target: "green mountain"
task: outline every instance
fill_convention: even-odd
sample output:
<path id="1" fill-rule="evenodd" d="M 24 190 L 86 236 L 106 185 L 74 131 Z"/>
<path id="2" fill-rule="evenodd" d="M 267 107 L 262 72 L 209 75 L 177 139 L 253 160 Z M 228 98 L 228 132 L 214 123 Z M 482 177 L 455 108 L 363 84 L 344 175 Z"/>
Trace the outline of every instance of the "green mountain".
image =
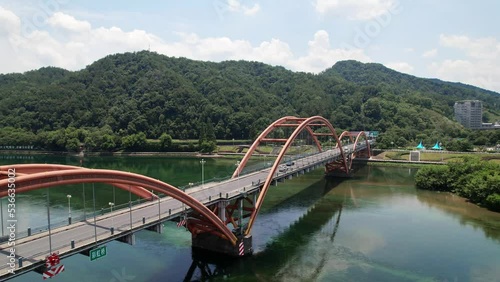
<path id="1" fill-rule="evenodd" d="M 364 64 L 353 61 L 340 62 L 319 75 L 295 72 L 257 62 L 229 61 L 218 63 L 196 61 L 183 58 L 173 58 L 146 51 L 111 55 L 97 61 L 82 70 L 73 72 L 51 67 L 19 74 L 0 75 L 0 145 L 23 145 L 34 144 L 40 147 L 59 150 L 74 149 L 81 142 L 92 145 L 95 149 L 112 150 L 127 147 L 138 147 L 147 138 L 155 139 L 166 133 L 176 139 L 197 139 L 206 128 L 218 139 L 252 139 L 273 120 L 286 115 L 306 116 L 321 115 L 329 119 L 336 128 L 354 130 L 378 130 L 385 133 L 380 140 L 383 147 L 391 142 L 401 146 L 419 139 L 425 140 L 484 137 L 480 142 L 493 143 L 500 139 L 492 134 L 472 134 L 453 121 L 453 102 L 464 99 L 481 99 L 492 113 L 500 113 L 500 94 L 465 85 L 415 77 L 399 73 L 377 64 Z"/>
<path id="2" fill-rule="evenodd" d="M 443 81 L 436 79 L 425 79 L 397 72 L 380 64 L 372 63 L 365 64 L 355 61 L 342 61 L 337 63 L 331 68 L 324 71 L 323 74 L 328 75 L 339 76 L 348 81 L 361 85 L 376 85 L 389 88 L 398 89 L 403 96 L 409 92 L 437 100 L 445 99 L 446 103 L 452 107 L 456 100 L 476 99 L 481 100 L 487 107 L 497 111 L 500 106 L 498 98 L 499 93 L 460 83 L 455 83 Z"/>

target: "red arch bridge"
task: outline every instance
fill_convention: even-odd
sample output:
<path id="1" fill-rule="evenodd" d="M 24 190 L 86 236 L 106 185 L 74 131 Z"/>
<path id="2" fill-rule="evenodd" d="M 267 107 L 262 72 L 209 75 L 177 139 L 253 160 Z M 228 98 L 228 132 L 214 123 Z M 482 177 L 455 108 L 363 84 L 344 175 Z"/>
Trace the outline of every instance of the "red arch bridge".
<path id="1" fill-rule="evenodd" d="M 370 158 L 370 147 L 376 141 L 368 139 L 365 132 L 343 132 L 339 137 L 328 120 L 319 116 L 304 118 L 288 116 L 276 120 L 263 131 L 249 148 L 229 180 L 206 183 L 183 190 L 161 181 L 142 175 L 120 171 L 100 169 L 89 169 L 75 166 L 40 164 L 25 164 L 0 166 L 0 197 L 11 197 L 15 183 L 15 194 L 62 185 L 84 183 L 106 183 L 149 200 L 141 204 L 133 205 L 131 201 L 127 207 L 104 214 L 83 221 L 77 222 L 32 235 L 30 231 L 16 234 L 15 246 L 9 241 L 9 235 L 3 238 L 3 242 L 0 246 L 3 254 L 0 265 L 0 279 L 10 278 L 32 270 L 42 273 L 47 271 L 46 259 L 49 254 L 57 253 L 60 259 L 78 253 L 87 255 L 104 243 L 114 240 L 135 244 L 135 232 L 145 229 L 162 233 L 163 221 L 174 220 L 185 225 L 192 235 L 192 246 L 234 256 L 248 255 L 252 253 L 252 228 L 270 186 L 275 185 L 279 182 L 324 166 L 327 174 L 338 176 L 346 176 L 352 172 L 352 163 L 355 158 Z M 241 173 L 260 145 L 269 143 L 280 145 L 273 164 L 264 169 L 248 173 Z M 291 157 L 286 153 L 297 147 L 308 147 L 299 139 L 305 137 L 315 149 L 313 153 L 306 153 Z M 327 149 L 323 148 L 325 144 L 331 146 Z M 154 192 L 164 196 L 159 198 Z"/>

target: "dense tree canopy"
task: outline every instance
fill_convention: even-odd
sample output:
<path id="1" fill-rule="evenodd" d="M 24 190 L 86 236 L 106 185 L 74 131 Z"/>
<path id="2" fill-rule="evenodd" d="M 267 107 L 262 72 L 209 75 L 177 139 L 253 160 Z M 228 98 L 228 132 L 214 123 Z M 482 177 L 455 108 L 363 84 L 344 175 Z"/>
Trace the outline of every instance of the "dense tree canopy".
<path id="1" fill-rule="evenodd" d="M 321 74 L 295 72 L 257 62 L 229 61 L 218 63 L 196 61 L 183 58 L 173 58 L 146 51 L 141 52 L 111 55 L 99 60 L 82 70 L 73 72 L 51 67 L 19 74 L 0 75 L 0 145 L 35 145 L 40 148 L 59 150 L 74 150 L 82 144 L 95 150 L 138 149 L 149 139 L 162 139 L 157 145 L 166 150 L 171 144 L 171 139 L 203 139 L 208 151 L 213 139 L 252 139 L 271 122 L 285 115 L 305 116 L 320 115 L 328 118 L 338 130 L 381 130 L 380 147 L 388 146 L 392 142 L 402 146 L 424 139 L 433 142 L 440 140 L 444 146 L 458 138 L 466 139 L 475 144 L 490 145 L 500 140 L 500 133 L 492 132 L 472 133 L 453 121 L 453 102 L 463 99 L 479 99 L 485 102 L 489 122 L 494 121 L 500 111 L 500 94 L 465 85 L 418 78 L 393 71 L 377 64 L 364 64 L 353 61 L 340 62 Z"/>
<path id="2" fill-rule="evenodd" d="M 493 163 L 484 161 L 474 158 L 465 158 L 463 162 L 452 162 L 443 166 L 431 166 L 420 169 L 415 176 L 416 186 L 420 189 L 453 192 L 468 199 L 472 202 L 482 205 L 492 210 L 500 211 L 500 165 Z"/>

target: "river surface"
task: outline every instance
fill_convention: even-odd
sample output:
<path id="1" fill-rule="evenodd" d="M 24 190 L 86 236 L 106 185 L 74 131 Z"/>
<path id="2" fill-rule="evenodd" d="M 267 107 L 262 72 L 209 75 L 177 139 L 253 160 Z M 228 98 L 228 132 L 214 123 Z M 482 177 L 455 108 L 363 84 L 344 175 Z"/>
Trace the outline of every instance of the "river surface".
<path id="1" fill-rule="evenodd" d="M 320 169 L 271 187 L 253 229 L 254 256 L 241 259 L 227 259 L 192 251 L 190 233 L 172 222 L 166 222 L 163 234 L 140 230 L 136 235 L 136 244 L 132 246 L 117 242 L 107 243 L 107 256 L 94 261 L 83 255 L 75 255 L 63 260 L 66 270 L 52 280 L 60 281 L 281 281 L 500 281 L 500 214 L 487 211 L 451 194 L 416 190 L 412 179 L 417 169 L 367 166 L 360 169 L 353 178 L 341 180 L 325 179 Z M 75 157 L 41 156 L 0 156 L 0 164 L 27 163 L 57 163 L 134 172 L 157 178 L 178 187 L 202 180 L 200 158 L 136 157 L 91 157 L 81 160 Z M 51 225 L 66 224 L 70 205 L 73 221 L 93 213 L 92 192 L 91 184 L 52 188 L 49 193 Z M 17 195 L 19 229 L 43 230 L 47 226 L 46 189 Z M 109 210 L 111 201 L 116 209 L 129 201 L 129 193 L 111 187 L 96 185 L 96 210 L 101 213 Z M 205 159 L 203 178 L 207 181 L 213 177 L 221 178 L 229 176 L 235 168 L 235 159 Z M 9 281 L 39 281 L 43 278 L 38 273 L 30 272 Z M 4 210 L 2 222 L 6 222 Z M 2 209 L 6 209 L 5 198 Z"/>

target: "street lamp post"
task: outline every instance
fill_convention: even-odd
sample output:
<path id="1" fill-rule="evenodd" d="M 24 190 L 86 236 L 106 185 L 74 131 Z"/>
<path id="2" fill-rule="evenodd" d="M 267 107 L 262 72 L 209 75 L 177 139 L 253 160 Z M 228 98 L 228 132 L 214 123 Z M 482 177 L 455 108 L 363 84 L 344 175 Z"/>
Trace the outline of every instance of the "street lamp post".
<path id="1" fill-rule="evenodd" d="M 71 209 L 70 205 L 71 197 L 73 197 L 69 194 L 67 195 L 68 201 L 68 224 L 70 225 L 72 222 Z"/>
<path id="2" fill-rule="evenodd" d="M 1 227 L 2 231 L 1 235 L 3 238 L 4 234 L 3 218 L 3 209 L 2 200 L 4 200 L 0 198 L 0 215 Z"/>
<path id="3" fill-rule="evenodd" d="M 202 175 L 201 174 L 202 178 L 202 189 L 204 186 L 204 164 L 207 162 L 203 159 L 201 159 L 200 163 L 202 167 L 201 173 Z"/>
<path id="4" fill-rule="evenodd" d="M 443 162 L 443 153 L 442 144 L 440 141 L 439 145 L 441 154 L 441 162 Z"/>
<path id="5" fill-rule="evenodd" d="M 112 225 L 111 229 L 111 233 L 113 236 L 114 221 L 113 217 L 111 216 L 112 223 L 111 227 Z M 110 209 L 111 214 L 113 210 L 113 206 L 116 205 L 112 202 L 107 203 L 109 204 L 110 208 Z"/>
<path id="6" fill-rule="evenodd" d="M 241 231 L 242 226 L 243 208 L 243 202 L 241 199 L 239 202 L 239 215 L 238 226 L 240 229 L 240 233 Z M 240 161 L 237 161 L 235 164 L 235 165 L 237 169 L 237 185 L 239 189 L 239 177 L 240 171 L 239 167 L 240 165 Z"/>
<path id="7" fill-rule="evenodd" d="M 235 165 L 237 169 L 237 182 L 239 188 L 239 177 L 240 171 L 239 167 L 240 165 L 240 161 L 237 161 L 235 164 Z"/>

